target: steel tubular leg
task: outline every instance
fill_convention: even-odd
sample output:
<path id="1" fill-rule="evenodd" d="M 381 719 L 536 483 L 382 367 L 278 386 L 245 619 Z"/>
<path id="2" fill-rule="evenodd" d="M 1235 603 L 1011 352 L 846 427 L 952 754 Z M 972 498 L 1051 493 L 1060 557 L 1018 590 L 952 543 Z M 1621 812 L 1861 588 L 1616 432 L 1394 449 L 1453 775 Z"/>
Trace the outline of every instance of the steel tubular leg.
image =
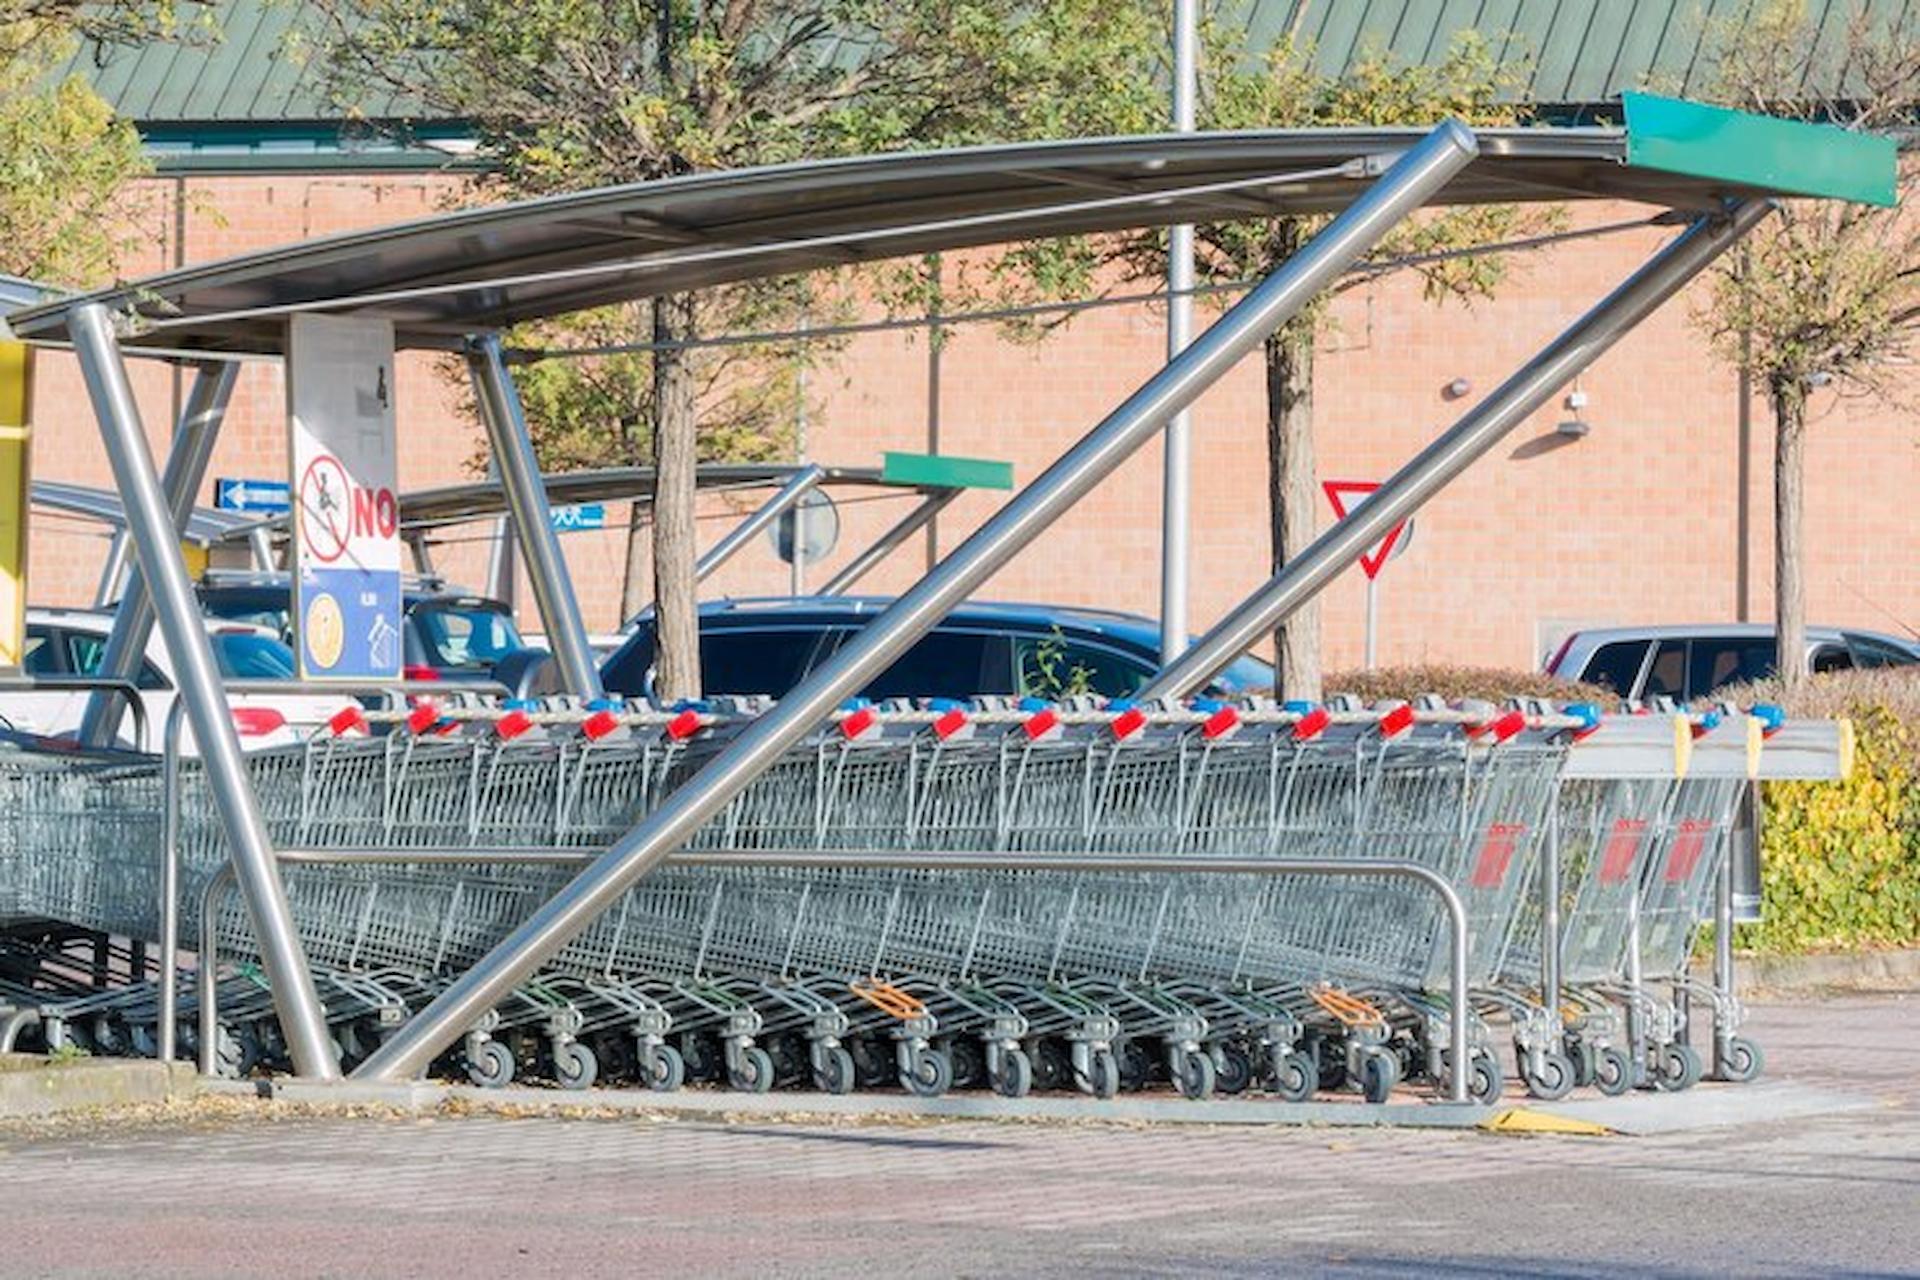
<path id="1" fill-rule="evenodd" d="M 175 538 L 185 527 L 206 474 L 217 437 L 240 367 L 231 361 L 199 368 L 179 421 L 160 483 L 165 502 L 170 510 Z M 140 670 L 154 621 L 153 601 L 145 579 L 136 563 L 127 573 L 126 584 L 100 661 L 98 675 L 135 680 Z M 110 746 L 115 739 L 121 714 L 121 696 L 110 691 L 97 691 L 89 697 L 77 738 L 82 744 L 97 747 Z M 110 570 L 114 556 L 109 552 Z"/>
<path id="2" fill-rule="evenodd" d="M 94 597 L 94 608 L 103 610 L 114 603 L 121 593 L 121 584 L 126 574 L 129 555 L 129 545 L 124 528 L 116 530 L 111 538 Z"/>
<path id="3" fill-rule="evenodd" d="M 1307 603 L 1372 545 L 1480 458 L 1610 347 L 1775 210 L 1771 201 L 1753 200 L 1734 207 L 1726 216 L 1697 221 L 1394 475 L 1357 510 L 1331 528 L 1139 691 L 1140 699 L 1183 696 L 1200 687 Z"/>
<path id="4" fill-rule="evenodd" d="M 552 524 L 548 501 L 522 409 L 496 334 L 470 340 L 467 362 L 519 544 L 524 556 L 547 639 L 568 692 L 587 698 L 603 697 L 603 689 L 570 577 Z"/>
<path id="5" fill-rule="evenodd" d="M 205 773 L 225 829 L 236 874 L 250 912 L 279 1019 L 297 1073 L 325 1081 L 339 1076 L 324 1016 L 247 772 L 210 646 L 176 542 L 177 535 L 148 452 L 138 409 L 114 335 L 111 313 L 99 303 L 79 303 L 68 312 L 74 346 L 126 512 L 141 572 L 152 590 L 159 623 L 176 667 L 180 698 L 186 702 Z"/>
<path id="6" fill-rule="evenodd" d="M 795 506 L 825 478 L 825 469 L 817 465 L 809 465 L 799 470 L 765 502 L 698 559 L 695 569 L 696 583 L 705 581 L 754 537 L 788 510 Z M 796 535 L 799 529 L 796 517 Z"/>
<path id="7" fill-rule="evenodd" d="M 819 594 L 829 596 L 843 594 L 901 545 L 931 523 L 962 491 L 957 489 L 943 489 L 928 493 L 924 500 L 833 576 L 820 590 Z"/>
<path id="8" fill-rule="evenodd" d="M 1167 418 L 1186 406 L 1293 316 L 1402 220 L 1438 193 L 1479 151 L 1473 133 L 1450 120 L 1412 147 L 1307 246 L 1260 284 L 892 605 L 859 632 L 652 813 L 504 939 L 364 1062 L 355 1074 L 376 1080 L 410 1077 L 425 1069 L 436 1055 L 591 923 L 799 739 L 822 723 L 836 706 L 880 672 L 1164 427 Z"/>
<path id="9" fill-rule="evenodd" d="M 159 956 L 160 978 L 157 1037 L 159 1060 L 169 1063 L 175 1055 L 177 1036 L 178 903 L 180 873 L 179 846 L 179 763 L 185 703 L 183 699 L 174 700 L 163 730 L 162 755 L 162 830 L 159 905 Z"/>

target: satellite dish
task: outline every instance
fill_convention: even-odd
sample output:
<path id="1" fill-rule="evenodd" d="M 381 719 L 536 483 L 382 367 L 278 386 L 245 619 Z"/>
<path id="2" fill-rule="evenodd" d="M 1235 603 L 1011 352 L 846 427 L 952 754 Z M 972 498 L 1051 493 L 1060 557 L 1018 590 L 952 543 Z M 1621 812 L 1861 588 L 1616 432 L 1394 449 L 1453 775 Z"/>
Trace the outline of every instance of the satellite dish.
<path id="1" fill-rule="evenodd" d="M 799 532 L 800 546 L 808 563 L 817 563 L 832 553 L 837 544 L 840 528 L 837 506 L 827 494 L 815 489 L 807 492 L 796 506 L 783 513 L 768 530 L 768 536 L 779 559 L 788 565 L 794 562 L 796 528 Z"/>

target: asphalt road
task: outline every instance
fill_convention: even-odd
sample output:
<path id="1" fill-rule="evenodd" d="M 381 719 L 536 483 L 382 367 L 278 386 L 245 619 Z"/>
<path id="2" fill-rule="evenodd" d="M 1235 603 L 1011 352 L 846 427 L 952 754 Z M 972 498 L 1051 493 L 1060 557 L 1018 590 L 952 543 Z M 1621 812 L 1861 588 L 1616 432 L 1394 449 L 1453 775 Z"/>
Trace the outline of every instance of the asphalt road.
<path id="1" fill-rule="evenodd" d="M 1920 1274 L 1920 995 L 1772 1005 L 1757 1010 L 1750 1030 L 1770 1052 L 1770 1077 L 1850 1094 L 1868 1104 L 1841 1112 L 1644 1137 L 1499 1136 L 1477 1132 L 969 1123 L 837 1125 L 580 1118 L 308 1116 L 241 1102 L 98 1123 L 0 1131 L 0 1199 L 9 1238 L 7 1275 L 232 1276 L 737 1274 L 1266 1274 L 1495 1276 Z"/>

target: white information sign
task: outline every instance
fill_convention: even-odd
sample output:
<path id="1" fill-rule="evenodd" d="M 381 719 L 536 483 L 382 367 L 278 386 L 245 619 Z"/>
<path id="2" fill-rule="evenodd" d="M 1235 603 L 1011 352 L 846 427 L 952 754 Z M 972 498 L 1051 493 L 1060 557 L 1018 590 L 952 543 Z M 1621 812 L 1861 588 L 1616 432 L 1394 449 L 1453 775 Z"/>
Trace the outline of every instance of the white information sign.
<path id="1" fill-rule="evenodd" d="M 286 368 L 290 426 L 291 488 L 294 524 L 294 621 L 301 677 L 308 679 L 386 679 L 398 677 L 402 669 L 402 599 L 393 378 L 393 328 L 387 320 L 297 314 L 289 322 Z"/>

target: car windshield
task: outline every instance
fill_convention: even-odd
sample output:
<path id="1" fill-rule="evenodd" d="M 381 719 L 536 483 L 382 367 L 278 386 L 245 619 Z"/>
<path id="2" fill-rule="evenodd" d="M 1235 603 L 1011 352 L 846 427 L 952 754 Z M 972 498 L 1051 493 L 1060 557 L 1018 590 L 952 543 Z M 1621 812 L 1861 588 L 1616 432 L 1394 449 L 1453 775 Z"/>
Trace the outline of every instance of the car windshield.
<path id="1" fill-rule="evenodd" d="M 229 678 L 257 680 L 290 680 L 295 678 L 295 658 L 290 648 L 278 640 L 255 632 L 219 632 L 211 637 L 216 662 L 222 675 Z"/>
<path id="2" fill-rule="evenodd" d="M 427 664 L 440 669 L 490 669 L 501 659 L 523 646 L 510 615 L 481 605 L 435 604 L 417 607 L 413 612 L 416 634 L 425 652 Z"/>
<path id="3" fill-rule="evenodd" d="M 1219 691 L 1234 695 L 1252 695 L 1271 696 L 1275 686 L 1275 671 L 1270 664 L 1254 657 L 1242 657 L 1231 664 L 1214 679 L 1213 684 Z"/>

